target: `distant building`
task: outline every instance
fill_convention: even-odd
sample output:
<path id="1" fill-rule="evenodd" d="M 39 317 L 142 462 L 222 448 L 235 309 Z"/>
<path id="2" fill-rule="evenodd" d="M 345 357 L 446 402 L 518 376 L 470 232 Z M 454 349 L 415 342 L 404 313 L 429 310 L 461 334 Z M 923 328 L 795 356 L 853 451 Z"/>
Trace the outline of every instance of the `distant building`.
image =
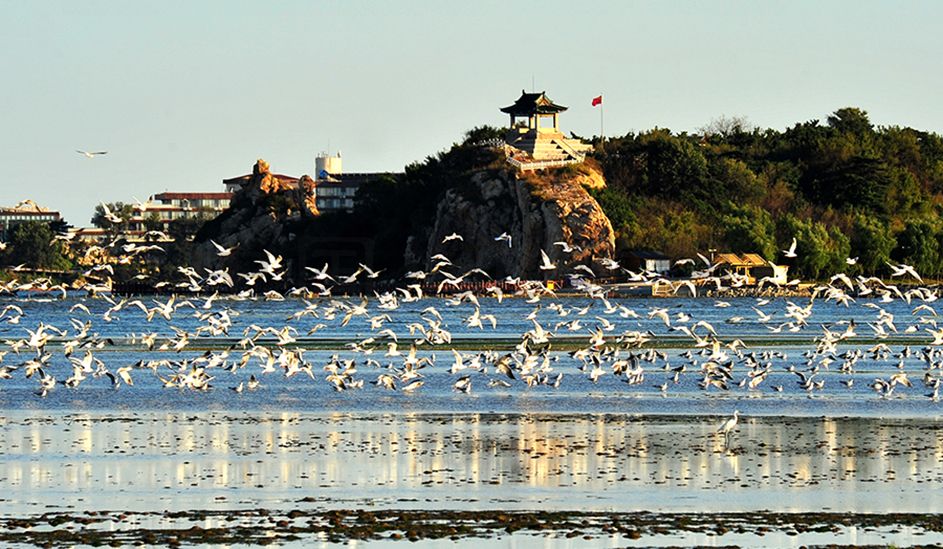
<path id="1" fill-rule="evenodd" d="M 559 114 L 567 110 L 567 107 L 556 104 L 546 96 L 546 92 L 534 93 L 527 93 L 522 90 L 522 94 L 513 105 L 499 109 L 510 116 L 510 126 L 505 139 L 508 149 L 508 161 L 523 170 L 544 168 L 582 162 L 591 146 L 578 139 L 566 138 L 559 128 Z"/>
<path id="2" fill-rule="evenodd" d="M 148 224 L 159 224 L 160 229 L 165 231 L 175 222 L 187 219 L 213 219 L 228 208 L 233 194 L 229 192 L 165 192 L 154 195 L 145 203 L 135 207 L 135 212 L 130 222 L 129 231 L 133 233 L 147 230 Z"/>
<path id="3" fill-rule="evenodd" d="M 622 264 L 627 268 L 634 271 L 642 270 L 656 273 L 660 275 L 667 275 L 671 268 L 671 261 L 669 257 L 660 252 L 649 250 L 630 250 L 624 253 Z"/>
<path id="4" fill-rule="evenodd" d="M 358 189 L 365 184 L 384 177 L 396 177 L 400 175 L 389 172 L 363 173 L 344 173 L 342 167 L 342 161 L 340 153 L 329 155 L 322 153 L 315 158 L 316 205 L 320 212 L 352 211 L 354 207 L 354 198 Z"/>
<path id="5" fill-rule="evenodd" d="M 240 176 L 223 180 L 223 184 L 227 193 L 234 193 L 241 189 L 250 181 L 253 176 L 250 174 Z M 288 183 L 296 188 L 300 178 L 281 174 L 272 174 L 272 176 L 283 182 Z"/>
<path id="6" fill-rule="evenodd" d="M 777 265 L 766 260 L 757 254 L 749 253 L 739 255 L 732 253 L 722 253 L 715 256 L 713 260 L 717 270 L 732 272 L 747 277 L 747 284 L 756 284 L 758 280 L 768 277 L 776 284 L 786 284 L 788 280 L 788 266 Z"/>
<path id="7" fill-rule="evenodd" d="M 39 206 L 30 200 L 25 200 L 11 207 L 0 207 L 0 241 L 5 242 L 8 240 L 10 232 L 19 224 L 26 222 L 60 223 L 62 218 L 59 212 L 50 210 Z"/>
<path id="8" fill-rule="evenodd" d="M 315 196 L 317 209 L 320 213 L 343 212 L 352 212 L 354 207 L 354 198 L 358 189 L 364 184 L 385 177 L 396 177 L 401 174 L 389 172 L 363 173 L 344 173 L 342 167 L 342 159 L 340 153 L 332 155 L 321 153 L 315 159 Z M 227 192 L 236 192 L 245 186 L 251 179 L 251 174 L 223 180 Z M 297 188 L 300 178 L 281 174 L 271 174 L 276 178 L 287 183 L 293 188 Z"/>

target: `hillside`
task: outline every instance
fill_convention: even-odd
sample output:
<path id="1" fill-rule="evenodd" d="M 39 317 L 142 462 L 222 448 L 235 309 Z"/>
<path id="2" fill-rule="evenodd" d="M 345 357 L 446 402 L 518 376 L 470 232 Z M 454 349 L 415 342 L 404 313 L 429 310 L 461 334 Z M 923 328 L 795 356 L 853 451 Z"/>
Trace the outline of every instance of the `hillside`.
<path id="1" fill-rule="evenodd" d="M 875 128 L 863 110 L 847 108 L 838 110 L 823 123 L 817 120 L 800 123 L 784 131 L 751 129 L 741 120 L 721 119 L 694 136 L 661 128 L 608 140 L 596 153 L 608 183 L 605 190 L 594 192 L 616 229 L 618 248 L 654 248 L 674 257 L 687 257 L 711 249 L 738 252 L 756 252 L 771 260 L 792 265 L 792 273 L 815 279 L 835 272 L 887 275 L 887 260 L 913 264 L 920 272 L 938 276 L 943 270 L 943 226 L 940 215 L 943 202 L 943 139 L 936 134 L 896 126 Z M 797 259 L 792 264 L 780 254 L 796 237 Z M 858 258 L 853 266 L 845 258 Z"/>

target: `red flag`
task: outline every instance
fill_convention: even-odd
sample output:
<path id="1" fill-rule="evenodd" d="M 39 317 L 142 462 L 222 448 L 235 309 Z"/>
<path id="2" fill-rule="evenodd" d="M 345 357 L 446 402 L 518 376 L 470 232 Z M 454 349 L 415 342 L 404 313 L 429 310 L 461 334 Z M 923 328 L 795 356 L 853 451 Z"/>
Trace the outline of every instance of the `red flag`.
<path id="1" fill-rule="evenodd" d="M 592 101 L 592 106 L 594 107 L 598 105 L 601 105 L 603 101 L 603 97 L 604 96 L 600 95 L 598 96 L 593 98 Z"/>

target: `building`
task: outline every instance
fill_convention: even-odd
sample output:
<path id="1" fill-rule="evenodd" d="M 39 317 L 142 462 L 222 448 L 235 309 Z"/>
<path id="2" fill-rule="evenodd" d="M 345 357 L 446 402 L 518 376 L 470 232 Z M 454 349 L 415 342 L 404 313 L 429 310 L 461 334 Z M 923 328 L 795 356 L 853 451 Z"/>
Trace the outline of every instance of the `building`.
<path id="1" fill-rule="evenodd" d="M 508 149 L 508 161 L 523 170 L 550 167 L 582 162 L 590 146 L 577 139 L 566 138 L 560 129 L 558 116 L 569 108 L 556 104 L 546 96 L 546 92 L 534 93 L 527 93 L 523 91 L 515 103 L 500 110 L 510 116 L 510 125 L 505 139 Z"/>
<path id="2" fill-rule="evenodd" d="M 322 153 L 315 158 L 316 206 L 321 213 L 343 211 L 352 212 L 354 207 L 354 198 L 359 188 L 365 184 L 386 177 L 397 178 L 400 174 L 388 172 L 360 173 L 344 173 L 342 167 L 342 159 L 340 153 L 333 155 Z"/>
<path id="3" fill-rule="evenodd" d="M 164 192 L 152 196 L 147 202 L 135 206 L 133 215 L 129 225 L 129 231 L 133 233 L 147 230 L 157 225 L 160 229 L 165 231 L 174 223 L 181 220 L 196 219 L 213 219 L 228 208 L 233 194 L 229 192 Z"/>
<path id="4" fill-rule="evenodd" d="M 225 192 L 231 194 L 241 189 L 250 181 L 253 176 L 250 174 L 245 175 L 222 180 L 225 188 Z M 294 187 L 297 187 L 299 179 L 300 178 L 281 174 L 270 174 L 275 178 Z"/>
<path id="5" fill-rule="evenodd" d="M 0 207 L 0 242 L 4 242 L 8 241 L 10 233 L 17 225 L 26 222 L 61 223 L 62 218 L 59 212 L 50 210 L 39 206 L 32 201 L 27 199 L 19 203 L 12 207 Z"/>
<path id="6" fill-rule="evenodd" d="M 629 250 L 624 255 L 623 261 L 620 262 L 629 269 L 633 271 L 643 270 L 661 275 L 667 275 L 671 268 L 671 261 L 669 257 L 660 252 L 649 250 Z"/>
<path id="7" fill-rule="evenodd" d="M 346 212 L 352 212 L 354 207 L 354 199 L 358 189 L 364 184 L 385 177 L 397 178 L 400 174 L 389 172 L 353 173 L 344 173 L 342 167 L 342 158 L 339 152 L 333 155 L 322 153 L 315 158 L 315 197 L 317 209 L 321 213 Z M 223 180 L 227 193 L 237 192 L 251 180 L 251 174 Z M 276 178 L 286 183 L 289 188 L 297 188 L 300 178 L 281 174 L 271 174 Z"/>
<path id="8" fill-rule="evenodd" d="M 777 265 L 766 260 L 757 254 L 749 253 L 739 255 L 731 253 L 721 253 L 714 257 L 713 264 L 717 270 L 722 271 L 732 272 L 745 277 L 748 284 L 756 284 L 759 279 L 767 278 L 775 284 L 786 284 L 788 280 L 788 266 Z"/>

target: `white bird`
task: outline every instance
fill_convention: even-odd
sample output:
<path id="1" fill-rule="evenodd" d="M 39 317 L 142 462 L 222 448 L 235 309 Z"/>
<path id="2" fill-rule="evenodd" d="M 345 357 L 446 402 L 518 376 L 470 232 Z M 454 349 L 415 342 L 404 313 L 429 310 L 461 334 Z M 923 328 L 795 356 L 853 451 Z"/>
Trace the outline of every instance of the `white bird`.
<path id="1" fill-rule="evenodd" d="M 327 263 L 325 263 L 322 269 L 318 270 L 317 268 L 311 267 L 305 267 L 305 269 L 313 273 L 316 280 L 330 280 L 336 282 L 334 278 L 327 272 L 329 267 Z"/>
<path id="2" fill-rule="evenodd" d="M 235 246 L 229 247 L 224 247 L 217 243 L 211 239 L 210 241 L 213 246 L 217 249 L 217 257 L 226 257 L 230 256 L 232 252 L 239 246 L 238 242 Z"/>
<path id="3" fill-rule="evenodd" d="M 552 245 L 561 247 L 564 253 L 571 253 L 575 251 L 581 251 L 581 248 L 578 246 L 570 246 L 567 242 L 563 241 L 552 242 Z"/>
<path id="4" fill-rule="evenodd" d="M 507 232 L 503 232 L 502 234 L 494 238 L 495 241 L 506 241 L 509 248 L 513 247 L 512 246 L 512 237 Z"/>
<path id="5" fill-rule="evenodd" d="M 100 205 L 103 211 L 103 214 L 106 220 L 112 223 L 122 223 L 122 218 L 114 214 L 103 201 Z"/>
<path id="6" fill-rule="evenodd" d="M 557 267 L 555 263 L 552 263 L 548 255 L 542 250 L 540 250 L 541 256 L 541 261 L 540 270 L 553 270 Z"/>
<path id="7" fill-rule="evenodd" d="M 86 157 L 87 158 L 94 158 L 94 157 L 103 155 L 107 154 L 107 151 L 103 151 L 91 152 L 80 150 L 76 150 L 76 152 Z"/>
<path id="8" fill-rule="evenodd" d="M 795 252 L 797 244 L 797 241 L 795 237 L 793 237 L 791 244 L 788 250 L 782 250 L 785 257 L 790 258 L 794 258 L 798 256 Z"/>
<path id="9" fill-rule="evenodd" d="M 725 422 L 720 425 L 716 432 L 719 433 L 723 433 L 725 437 L 725 449 L 729 444 L 729 433 L 736 428 L 738 423 L 738 419 L 739 411 L 735 410 L 732 418 L 728 418 Z"/>
<path id="10" fill-rule="evenodd" d="M 922 283 L 922 279 L 912 266 L 904 264 L 894 265 L 889 262 L 886 263 L 893 269 L 891 274 L 893 277 L 902 276 L 908 274 Z"/>
<path id="11" fill-rule="evenodd" d="M 453 233 L 446 236 L 444 238 L 442 241 L 443 244 L 449 241 L 454 240 L 463 241 L 463 237 L 462 236 L 458 234 L 453 232 Z"/>
<path id="12" fill-rule="evenodd" d="M 283 259 L 281 255 L 275 256 L 267 250 L 263 248 L 263 252 L 267 255 L 267 260 L 258 260 L 254 261 L 261 266 L 260 272 L 269 274 L 274 276 L 277 269 L 281 268 Z"/>

